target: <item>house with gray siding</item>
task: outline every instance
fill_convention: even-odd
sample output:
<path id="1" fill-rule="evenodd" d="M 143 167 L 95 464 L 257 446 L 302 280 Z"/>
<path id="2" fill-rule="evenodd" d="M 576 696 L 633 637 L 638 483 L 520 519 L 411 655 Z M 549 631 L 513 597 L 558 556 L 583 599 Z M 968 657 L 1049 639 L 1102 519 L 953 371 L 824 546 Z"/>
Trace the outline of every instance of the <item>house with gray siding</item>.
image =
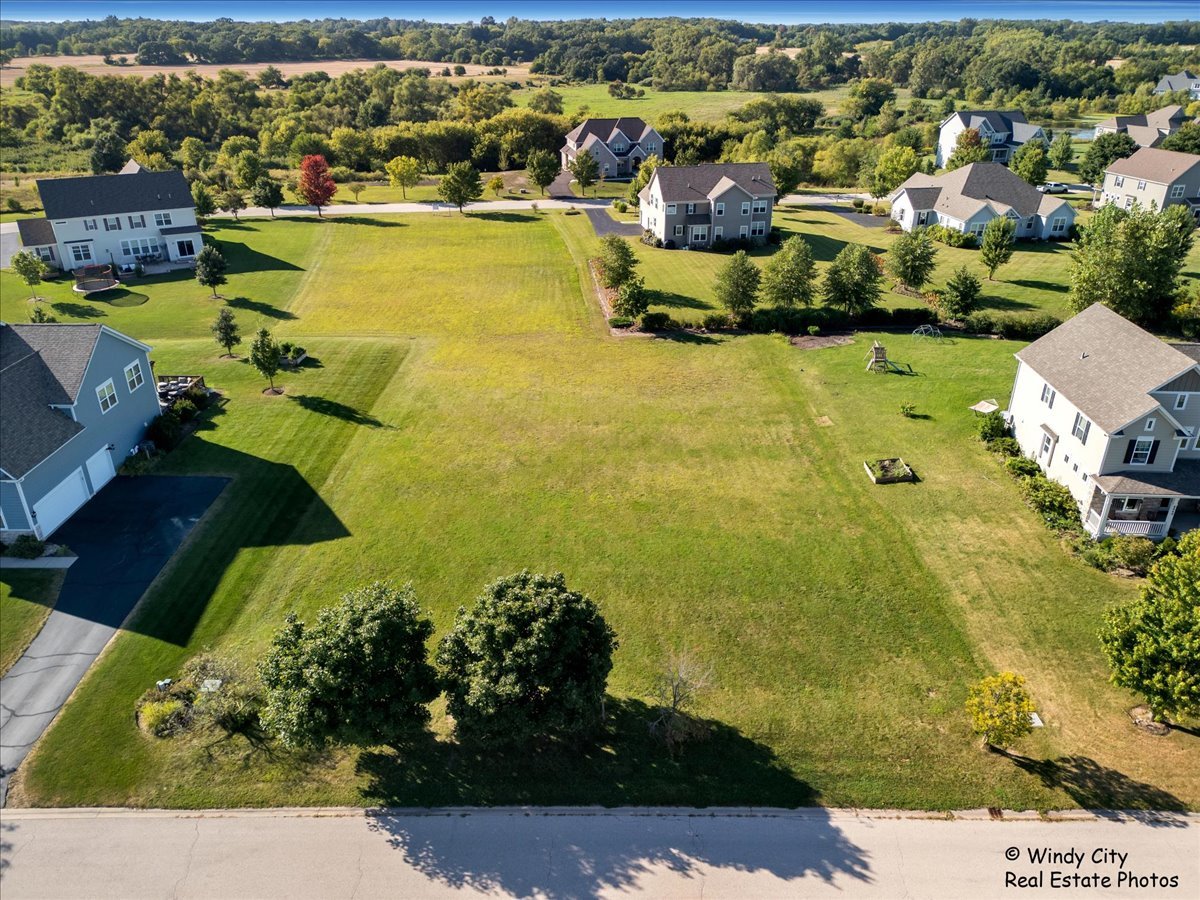
<path id="1" fill-rule="evenodd" d="M 566 170 L 580 153 L 590 153 L 596 160 L 599 173 L 607 179 L 629 178 L 636 173 L 646 158 L 653 155 L 663 159 L 663 139 L 655 129 L 637 117 L 587 119 L 567 134 L 564 145 L 560 150 L 561 167 Z"/>
<path id="2" fill-rule="evenodd" d="M 49 266 L 72 271 L 94 265 L 132 266 L 144 261 L 190 264 L 203 245 L 189 186 L 180 170 L 150 171 L 131 160 L 119 173 L 37 180 L 37 188 L 46 214 L 44 218 L 23 220 L 17 224 L 22 247 L 38 255 Z"/>
<path id="3" fill-rule="evenodd" d="M 1042 193 L 1005 167 L 995 163 L 974 163 L 937 176 L 915 173 L 888 197 L 892 204 L 891 217 L 906 231 L 935 224 L 980 237 L 987 223 L 995 218 L 1005 216 L 1014 222 L 1016 239 L 1067 239 L 1075 218 L 1075 211 L 1065 199 Z"/>
<path id="4" fill-rule="evenodd" d="M 1016 149 L 1031 141 L 1040 141 L 1045 147 L 1049 144 L 1041 127 L 1028 123 L 1024 114 L 1019 111 L 964 111 L 954 112 L 940 124 L 938 141 L 936 147 L 936 164 L 939 168 L 945 166 L 952 154 L 959 135 L 967 129 L 974 129 L 979 133 L 983 145 L 990 153 L 990 161 L 1007 165 Z"/>
<path id="5" fill-rule="evenodd" d="M 1187 70 L 1181 70 L 1178 74 L 1164 76 L 1155 87 L 1153 93 L 1160 94 L 1186 91 L 1193 100 L 1200 99 L 1200 79 Z"/>
<path id="6" fill-rule="evenodd" d="M 1141 148 L 1129 157 L 1116 160 L 1106 169 L 1097 206 L 1116 204 L 1128 210 L 1136 204 L 1144 208 L 1154 207 L 1160 210 L 1170 205 L 1182 204 L 1188 207 L 1196 221 L 1200 224 L 1200 156 L 1156 148 Z"/>
<path id="7" fill-rule="evenodd" d="M 1094 304 L 1017 353 L 1018 368 L 1006 417 L 1024 454 L 1037 462 L 1047 476 L 1067 487 L 1078 505 L 1082 525 L 1092 536 L 1130 535 L 1159 539 L 1200 524 L 1200 344 L 1170 344 L 1150 334 L 1101 304 Z"/>
<path id="8" fill-rule="evenodd" d="M 44 540 L 111 479 L 125 458 L 135 452 L 151 421 L 159 415 L 159 402 L 149 357 L 149 347 L 104 325 L 0 323 L 0 529 L 6 540 L 17 534 L 32 534 Z"/>
<path id="9" fill-rule="evenodd" d="M 639 194 L 639 216 L 642 229 L 652 233 L 668 247 L 705 247 L 718 240 L 744 239 L 762 243 L 770 232 L 772 212 L 777 193 L 767 163 L 722 163 L 693 166 L 660 166 L 655 169 L 650 181 Z"/>

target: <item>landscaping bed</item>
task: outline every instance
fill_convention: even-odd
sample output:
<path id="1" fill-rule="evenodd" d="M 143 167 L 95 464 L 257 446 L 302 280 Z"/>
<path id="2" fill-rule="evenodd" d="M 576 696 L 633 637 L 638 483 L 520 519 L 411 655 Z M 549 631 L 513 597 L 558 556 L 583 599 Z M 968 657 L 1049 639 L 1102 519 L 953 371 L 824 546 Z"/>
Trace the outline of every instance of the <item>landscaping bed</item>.
<path id="1" fill-rule="evenodd" d="M 901 458 L 897 457 L 868 461 L 864 461 L 864 467 L 872 482 L 879 484 L 887 484 L 907 482 L 916 482 L 915 472 Z"/>

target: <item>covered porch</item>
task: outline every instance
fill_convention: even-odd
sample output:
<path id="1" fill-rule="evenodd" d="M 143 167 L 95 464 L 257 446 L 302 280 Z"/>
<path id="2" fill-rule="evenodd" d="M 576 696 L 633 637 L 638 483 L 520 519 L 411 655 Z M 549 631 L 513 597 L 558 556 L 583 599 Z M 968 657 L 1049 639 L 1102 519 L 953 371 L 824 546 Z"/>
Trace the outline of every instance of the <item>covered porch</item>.
<path id="1" fill-rule="evenodd" d="M 1178 460 L 1173 472 L 1121 473 L 1096 477 L 1096 486 L 1084 520 L 1087 531 L 1096 539 L 1116 535 L 1133 535 L 1156 540 L 1200 526 L 1200 460 Z"/>

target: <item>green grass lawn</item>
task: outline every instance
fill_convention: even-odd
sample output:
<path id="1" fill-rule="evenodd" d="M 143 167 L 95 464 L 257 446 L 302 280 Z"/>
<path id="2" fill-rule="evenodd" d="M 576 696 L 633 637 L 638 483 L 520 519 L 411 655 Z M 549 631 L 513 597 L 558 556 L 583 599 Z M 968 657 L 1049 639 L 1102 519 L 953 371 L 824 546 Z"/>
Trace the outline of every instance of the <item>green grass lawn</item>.
<path id="1" fill-rule="evenodd" d="M 40 630 L 56 601 L 61 587 L 64 570 L 52 569 L 0 569 L 0 674 L 7 672 L 20 657 Z"/>
<path id="2" fill-rule="evenodd" d="M 226 399 L 159 469 L 174 474 L 223 473 L 235 478 L 19 772 L 9 802 L 34 805 L 247 806 L 303 804 L 600 803 L 1007 807 L 1200 802 L 1193 737 L 1144 737 L 1123 715 L 1132 698 L 1108 686 L 1094 635 L 1101 610 L 1136 589 L 1065 556 L 974 438 L 969 403 L 1008 394 L 1017 344 L 986 340 L 914 345 L 909 337 L 860 335 L 847 347 L 801 352 L 777 336 L 612 339 L 583 277 L 596 241 L 583 215 L 494 213 L 233 224 L 212 231 L 240 259 L 288 260 L 292 267 L 234 275 L 226 295 L 245 297 L 239 319 L 268 322 L 315 357 L 313 365 L 282 376 L 283 396 L 263 396 L 264 382 L 241 360 L 223 360 L 204 330 L 218 305 L 182 283 L 146 284 L 147 304 L 106 311 L 107 321 L 152 344 L 159 368 L 202 372 Z M 566 572 L 570 585 L 594 597 L 621 639 L 610 681 L 612 721 L 598 747 L 574 753 L 476 754 L 452 742 L 442 706 L 436 705 L 431 738 L 406 747 L 297 754 L 202 736 L 159 741 L 138 732 L 131 711 L 141 692 L 205 648 L 252 666 L 289 610 L 307 618 L 346 590 L 376 578 L 412 583 L 441 635 L 487 581 L 522 568 Z M 1021 744 L 1025 762 L 979 751 L 961 708 L 972 680 L 1004 667 L 1026 674 L 1049 726 Z M 715 723 L 711 738 L 674 760 L 648 739 L 646 706 L 656 672 L 681 651 L 714 671 L 699 711 Z M 875 487 L 863 473 L 862 460 L 897 453 L 916 468 L 921 484 Z M 919 374 L 893 378 L 863 373 L 862 354 L 876 336 Z M 677 252 L 661 258 L 699 264 L 717 257 Z M 913 401 L 924 420 L 900 417 L 900 402 Z"/>

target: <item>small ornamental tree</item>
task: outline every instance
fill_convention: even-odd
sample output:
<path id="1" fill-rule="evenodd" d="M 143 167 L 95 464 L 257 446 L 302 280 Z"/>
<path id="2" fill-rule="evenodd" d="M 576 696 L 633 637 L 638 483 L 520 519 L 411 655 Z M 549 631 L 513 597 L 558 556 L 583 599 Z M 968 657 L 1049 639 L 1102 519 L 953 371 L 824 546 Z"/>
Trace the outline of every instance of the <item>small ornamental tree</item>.
<path id="1" fill-rule="evenodd" d="M 739 249 L 717 273 L 714 289 L 716 298 L 726 309 L 734 322 L 740 322 L 750 315 L 757 302 L 761 272 L 745 251 Z"/>
<path id="2" fill-rule="evenodd" d="M 197 181 L 190 187 L 195 210 L 195 215 L 202 220 L 216 212 L 216 202 L 210 189 L 201 182 Z"/>
<path id="3" fill-rule="evenodd" d="M 599 176 L 599 165 L 590 152 L 580 152 L 568 167 L 574 179 L 580 185 L 581 193 L 585 197 L 587 189 L 595 183 Z"/>
<path id="4" fill-rule="evenodd" d="M 427 642 L 434 632 L 432 622 L 423 615 L 410 585 L 398 590 L 378 582 L 346 594 L 335 604 L 321 609 L 312 625 L 306 625 L 290 612 L 258 669 L 266 692 L 261 722 L 288 746 L 321 747 L 331 742 L 361 746 L 401 743 L 425 726 L 431 716 L 426 705 L 438 695 L 437 674 L 427 660 Z"/>
<path id="5" fill-rule="evenodd" d="M 958 135 L 952 155 L 946 162 L 945 167 L 948 171 L 956 169 L 972 163 L 986 161 L 990 156 L 990 149 L 983 145 L 979 131 L 973 128 L 966 128 Z"/>
<path id="6" fill-rule="evenodd" d="M 955 270 L 942 293 L 939 305 L 946 316 L 951 319 L 962 319 L 978 308 L 981 294 L 981 284 L 978 278 L 972 274 L 965 265 Z"/>
<path id="7" fill-rule="evenodd" d="M 632 276 L 621 285 L 612 309 L 617 316 L 633 318 L 639 317 L 648 311 L 650 300 L 650 293 L 646 288 L 642 277 Z"/>
<path id="8" fill-rule="evenodd" d="M 604 286 L 611 289 L 617 288 L 631 278 L 639 261 L 628 241 L 618 235 L 610 234 L 601 239 L 598 259 L 601 281 Z"/>
<path id="9" fill-rule="evenodd" d="M 556 178 L 560 170 L 558 159 L 551 152 L 541 149 L 533 149 L 526 155 L 526 168 L 530 181 L 538 187 L 541 195 L 545 195 L 545 190 Z"/>
<path id="10" fill-rule="evenodd" d="M 784 241 L 777 252 L 767 261 L 762 271 L 761 288 L 763 299 L 770 304 L 783 307 L 810 306 L 813 300 L 815 289 L 815 266 L 811 248 L 803 236 L 795 235 Z"/>
<path id="11" fill-rule="evenodd" d="M 393 187 L 400 187 L 402 191 L 402 197 L 407 200 L 407 189 L 415 186 L 419 183 L 421 175 L 421 165 L 418 159 L 408 156 L 397 156 L 388 161 L 384 167 L 389 179 L 389 184 Z"/>
<path id="12" fill-rule="evenodd" d="M 323 217 L 322 208 L 328 204 L 338 189 L 330 173 L 329 167 L 324 156 L 317 154 L 304 156 L 300 166 L 300 174 L 296 190 L 304 202 L 317 208 L 319 216 Z"/>
<path id="13" fill-rule="evenodd" d="M 858 244 L 847 244 L 837 255 L 827 271 L 823 291 L 826 304 L 844 309 L 850 316 L 858 315 L 876 305 L 881 293 L 880 281 L 882 276 L 875 257 L 868 247 Z"/>
<path id="14" fill-rule="evenodd" d="M 269 331 L 265 328 L 261 328 L 256 334 L 251 346 L 249 359 L 252 366 L 264 377 L 269 380 L 269 388 L 272 393 L 278 393 L 273 382 L 274 375 L 279 371 L 281 359 L 281 350 Z"/>
<path id="15" fill-rule="evenodd" d="M 1037 186 L 1045 183 L 1048 173 L 1048 164 L 1045 148 L 1041 141 L 1029 141 L 1016 150 L 1011 161 L 1011 170 L 1032 186 Z"/>
<path id="16" fill-rule="evenodd" d="M 1167 553 L 1151 566 L 1139 598 L 1107 612 L 1100 636 L 1101 646 L 1112 670 L 1111 679 L 1114 684 L 1143 695 L 1155 719 L 1200 715 L 1200 530 L 1191 530 L 1180 538 L 1176 553 Z"/>
<path id="17" fill-rule="evenodd" d="M 919 292 L 928 281 L 936 265 L 936 250 L 932 240 L 925 229 L 918 228 L 908 232 L 902 232 L 895 240 L 886 258 L 887 271 L 903 285 L 911 290 Z"/>
<path id="18" fill-rule="evenodd" d="M 498 198 L 505 188 L 505 183 L 503 178 L 501 175 L 497 174 L 488 181 L 487 188 L 489 190 Z"/>
<path id="19" fill-rule="evenodd" d="M 448 203 L 457 207 L 461 214 L 464 206 L 477 200 L 482 196 L 483 188 L 479 173 L 467 161 L 450 164 L 444 177 L 440 180 L 437 188 L 439 196 Z"/>
<path id="20" fill-rule="evenodd" d="M 1073 160 L 1074 150 L 1071 139 L 1070 134 L 1064 131 L 1057 135 L 1051 144 L 1048 153 L 1048 160 L 1051 166 L 1060 170 L 1065 170 L 1069 168 Z"/>
<path id="21" fill-rule="evenodd" d="M 227 212 L 231 212 L 237 221 L 239 211 L 246 208 L 245 195 L 239 190 L 231 190 L 223 192 L 217 196 L 216 201 L 219 208 Z"/>
<path id="22" fill-rule="evenodd" d="M 275 208 L 281 205 L 284 199 L 282 185 L 277 181 L 267 176 L 263 176 L 256 181 L 252 189 L 251 200 L 256 207 L 269 209 L 271 216 L 275 218 Z"/>
<path id="23" fill-rule="evenodd" d="M 525 571 L 490 584 L 471 608 L 460 607 L 452 631 L 442 640 L 436 655 L 447 697 L 447 709 L 460 736 L 516 744 L 545 740 L 582 738 L 602 723 L 606 682 L 618 640 L 592 600 L 567 588 L 564 576 L 535 574 Z"/>
<path id="24" fill-rule="evenodd" d="M 227 270 L 227 264 L 224 258 L 216 246 L 206 243 L 198 253 L 195 260 L 195 273 L 197 280 L 202 286 L 209 287 L 212 291 L 212 297 L 217 298 L 216 288 L 227 282 L 225 274 Z"/>
<path id="25" fill-rule="evenodd" d="M 1015 222 L 1006 216 L 998 216 L 987 223 L 984 229 L 980 249 L 980 258 L 987 270 L 989 281 L 994 280 L 994 275 L 998 268 L 1010 261 L 1014 252 Z"/>
<path id="26" fill-rule="evenodd" d="M 233 356 L 233 347 L 241 343 L 239 327 L 231 310 L 227 307 L 220 310 L 216 319 L 212 325 L 211 330 L 217 343 L 226 350 L 226 356 Z"/>
<path id="27" fill-rule="evenodd" d="M 358 202 L 361 194 L 363 192 L 367 189 L 367 185 L 365 183 L 356 181 L 347 185 L 347 188 L 354 197 L 356 203 Z"/>
<path id="28" fill-rule="evenodd" d="M 47 265 L 40 257 L 30 251 L 17 251 L 11 256 L 10 265 L 13 270 L 31 290 L 31 299 L 37 300 L 36 288 L 47 271 Z"/>
<path id="29" fill-rule="evenodd" d="M 1031 714 L 1036 710 L 1022 676 L 1009 672 L 1003 672 L 983 679 L 971 689 L 965 707 L 971 718 L 973 731 L 982 737 L 988 746 L 1004 750 L 1032 730 Z"/>

